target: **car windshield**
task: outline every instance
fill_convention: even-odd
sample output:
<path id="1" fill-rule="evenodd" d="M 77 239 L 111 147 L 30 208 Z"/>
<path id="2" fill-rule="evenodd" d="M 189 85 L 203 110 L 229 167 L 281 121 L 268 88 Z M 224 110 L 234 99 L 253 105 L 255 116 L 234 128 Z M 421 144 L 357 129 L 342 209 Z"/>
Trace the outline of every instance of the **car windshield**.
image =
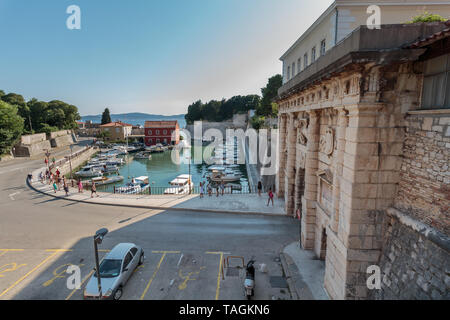
<path id="1" fill-rule="evenodd" d="M 115 277 L 119 276 L 121 268 L 122 260 L 121 260 L 106 259 L 101 262 L 100 267 L 100 277 L 103 278 L 108 278 Z M 96 276 L 96 273 L 93 274 Z"/>

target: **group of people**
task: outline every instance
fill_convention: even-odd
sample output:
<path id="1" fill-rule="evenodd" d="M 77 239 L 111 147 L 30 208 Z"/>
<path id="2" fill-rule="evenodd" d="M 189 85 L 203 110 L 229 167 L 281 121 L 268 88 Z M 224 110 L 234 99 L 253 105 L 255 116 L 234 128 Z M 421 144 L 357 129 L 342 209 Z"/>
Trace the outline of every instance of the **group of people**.
<path id="1" fill-rule="evenodd" d="M 207 191 L 210 198 L 212 195 L 212 189 L 211 183 L 206 184 L 206 182 L 200 182 L 200 198 L 203 198 Z M 216 195 L 218 198 L 221 193 L 222 197 L 224 194 L 225 188 L 225 184 L 223 180 L 221 180 L 220 184 L 216 184 L 215 187 L 216 191 Z M 270 189 L 269 187 L 268 194 L 268 198 L 267 205 L 268 207 L 271 202 L 273 207 L 274 205 L 274 194 L 271 187 Z M 258 196 L 261 196 L 263 190 L 263 186 L 261 181 L 259 181 L 257 187 L 258 192 Z M 220 188 L 220 192 L 219 191 Z"/>
<path id="2" fill-rule="evenodd" d="M 65 176 L 61 177 L 61 173 L 58 167 L 55 172 L 53 172 L 47 168 L 45 172 L 41 171 L 39 177 L 40 181 L 44 184 L 48 182 L 48 184 L 53 186 L 54 193 L 61 190 L 61 184 L 64 190 L 67 197 L 69 194 L 69 184 Z M 94 194 L 99 197 L 96 191 L 96 185 L 94 181 L 92 181 L 91 192 L 91 198 L 93 198 Z M 83 182 L 78 178 L 77 185 L 78 189 L 78 193 L 83 193 Z"/>
<path id="3" fill-rule="evenodd" d="M 274 205 L 274 195 L 272 189 L 273 188 L 269 188 L 268 193 L 268 200 L 267 205 L 268 207 L 271 201 L 272 205 L 273 207 Z M 258 196 L 262 196 L 261 195 L 263 189 L 263 186 L 261 181 L 258 181 L 257 190 L 258 188 Z"/>
<path id="4" fill-rule="evenodd" d="M 208 192 L 208 194 L 211 198 L 212 194 L 213 186 L 212 187 L 211 183 L 206 184 L 206 182 L 200 182 L 200 186 L 199 184 L 200 190 L 200 198 L 203 198 L 205 193 Z M 214 188 L 216 189 L 216 197 L 219 197 L 220 193 L 223 196 L 225 192 L 225 184 L 223 180 L 219 183 L 221 184 L 216 184 Z"/>

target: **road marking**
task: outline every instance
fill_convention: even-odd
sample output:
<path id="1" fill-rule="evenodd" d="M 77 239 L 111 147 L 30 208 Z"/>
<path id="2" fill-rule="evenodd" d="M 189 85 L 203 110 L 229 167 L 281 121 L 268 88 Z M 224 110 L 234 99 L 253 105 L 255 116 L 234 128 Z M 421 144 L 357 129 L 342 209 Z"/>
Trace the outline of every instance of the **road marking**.
<path id="1" fill-rule="evenodd" d="M 20 192 L 14 192 L 16 193 L 9 194 L 10 199 L 14 201 L 14 199 L 15 201 L 14 196 L 19 194 L 22 192 L 18 191 Z"/>
<path id="2" fill-rule="evenodd" d="M 182 269 L 179 269 L 179 277 L 183 279 L 185 280 L 178 286 L 179 291 L 180 290 L 182 290 L 186 289 L 187 285 L 188 280 L 189 281 L 198 280 L 195 278 L 191 278 L 191 276 L 199 274 L 201 270 L 205 269 L 204 265 L 202 268 L 201 266 L 199 271 L 197 271 L 187 272 L 189 273 L 185 276 L 183 276 L 182 271 Z"/>
<path id="3" fill-rule="evenodd" d="M 157 266 L 157 267 L 149 281 L 145 289 L 140 298 L 140 300 L 143 300 L 146 294 L 149 289 L 151 284 L 157 273 L 160 268 L 161 265 L 166 255 L 166 252 L 164 252 Z"/>
<path id="4" fill-rule="evenodd" d="M 217 300 L 219 299 L 220 287 L 220 278 L 222 270 L 222 264 L 224 252 L 206 252 L 206 254 L 211 254 L 220 255 L 220 261 L 218 271 L 217 283 L 215 300 Z"/>
<path id="5" fill-rule="evenodd" d="M 181 253 L 180 258 L 177 264 L 177 266 L 178 268 L 182 260 L 183 256 L 183 253 L 182 255 Z"/>
<path id="6" fill-rule="evenodd" d="M 58 249 L 59 250 L 45 250 L 48 251 L 53 251 L 53 253 L 45 259 L 35 267 L 22 277 L 1 293 L 0 292 L 0 297 L 1 297 L 7 293 L 7 292 L 13 288 L 22 281 L 35 271 L 49 260 L 59 253 L 60 252 L 66 250 L 62 250 Z"/>
<path id="7" fill-rule="evenodd" d="M 17 263 L 8 263 L 10 264 L 6 264 L 0 267 L 0 274 L 0 278 L 3 277 L 4 277 L 4 273 L 8 272 L 15 271 L 21 267 L 25 266 L 28 264 L 23 264 L 17 265 Z M 8 266 L 12 266 L 10 267 L 8 269 Z M 6 269 L 3 269 L 4 268 Z"/>
<path id="8" fill-rule="evenodd" d="M 181 252 L 179 251 L 152 251 L 152 253 L 161 253 L 172 254 L 176 254 Z"/>
<path id="9" fill-rule="evenodd" d="M 94 272 L 94 270 L 91 270 L 91 271 L 82 281 L 80 285 L 81 288 L 85 282 L 91 277 Z M 65 299 L 65 300 L 69 300 L 78 289 L 73 289 L 73 290 Z"/>
<path id="10" fill-rule="evenodd" d="M 11 252 L 24 251 L 24 249 L 0 249 L 0 256 L 1 256 L 7 253 L 7 252 Z"/>
<path id="11" fill-rule="evenodd" d="M 67 276 L 66 273 L 67 270 L 69 266 L 74 265 L 72 264 L 65 264 L 56 268 L 53 272 L 54 277 L 50 279 L 43 283 L 43 286 L 46 287 L 52 284 L 56 279 L 60 278 L 64 278 Z M 77 266 L 80 267 L 85 265 L 83 264 L 81 264 Z M 66 268 L 63 268 L 64 267 Z"/>

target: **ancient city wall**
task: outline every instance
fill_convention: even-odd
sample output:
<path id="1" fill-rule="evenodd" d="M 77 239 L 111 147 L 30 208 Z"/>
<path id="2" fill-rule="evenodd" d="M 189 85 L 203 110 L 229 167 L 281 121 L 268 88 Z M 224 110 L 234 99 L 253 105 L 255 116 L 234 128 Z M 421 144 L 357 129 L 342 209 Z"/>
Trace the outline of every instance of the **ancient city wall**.
<path id="1" fill-rule="evenodd" d="M 60 130 L 62 131 L 52 132 L 47 135 L 43 133 L 22 136 L 19 144 L 14 147 L 14 155 L 17 157 L 30 157 L 39 154 L 43 153 L 47 150 L 58 147 L 63 147 L 74 143 L 72 136 L 72 132 L 69 130 Z"/>
<path id="2" fill-rule="evenodd" d="M 413 112 L 407 116 L 408 124 L 404 146 L 403 161 L 400 173 L 400 181 L 394 207 L 416 219 L 445 233 L 450 235 L 450 169 L 450 109 L 447 114 L 442 114 L 430 112 Z"/>
<path id="3" fill-rule="evenodd" d="M 392 208 L 385 217 L 383 222 L 384 236 L 382 253 L 379 263 L 382 278 L 381 289 L 370 290 L 369 299 L 382 299 L 433 300 L 450 299 L 450 258 L 449 254 L 450 246 L 450 238 L 413 219 Z"/>

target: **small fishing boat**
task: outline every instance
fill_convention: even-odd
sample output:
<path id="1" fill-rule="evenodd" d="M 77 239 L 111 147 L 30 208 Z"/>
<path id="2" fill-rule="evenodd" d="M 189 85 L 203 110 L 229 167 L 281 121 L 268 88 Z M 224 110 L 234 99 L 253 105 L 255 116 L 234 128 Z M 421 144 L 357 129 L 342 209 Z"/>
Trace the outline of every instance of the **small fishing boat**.
<path id="1" fill-rule="evenodd" d="M 225 183 L 229 182 L 238 181 L 241 179 L 242 175 L 238 173 L 232 172 L 228 172 L 226 173 L 221 171 L 215 170 L 213 170 L 211 174 L 207 177 L 210 181 L 216 182 L 220 182 L 222 181 Z"/>
<path id="2" fill-rule="evenodd" d="M 76 172 L 75 175 L 81 177 L 95 177 L 102 176 L 103 174 L 101 168 L 92 166 L 86 166 L 82 168 L 81 169 L 81 170 Z"/>
<path id="3" fill-rule="evenodd" d="M 92 182 L 95 182 L 96 186 L 100 186 L 114 183 L 118 182 L 123 181 L 124 177 L 122 176 L 105 177 L 101 176 L 102 177 L 95 177 L 91 179 L 82 181 L 82 183 L 84 186 L 88 186 L 88 187 L 92 185 Z"/>
<path id="4" fill-rule="evenodd" d="M 139 152 L 133 157 L 136 159 L 140 159 L 151 160 L 152 156 L 150 154 L 143 152 Z"/>
<path id="5" fill-rule="evenodd" d="M 148 176 L 140 176 L 142 177 L 133 178 L 131 182 L 127 184 L 123 187 L 116 188 L 115 191 L 116 193 L 129 194 L 135 194 L 143 192 L 148 189 L 150 185 L 149 184 Z"/>

